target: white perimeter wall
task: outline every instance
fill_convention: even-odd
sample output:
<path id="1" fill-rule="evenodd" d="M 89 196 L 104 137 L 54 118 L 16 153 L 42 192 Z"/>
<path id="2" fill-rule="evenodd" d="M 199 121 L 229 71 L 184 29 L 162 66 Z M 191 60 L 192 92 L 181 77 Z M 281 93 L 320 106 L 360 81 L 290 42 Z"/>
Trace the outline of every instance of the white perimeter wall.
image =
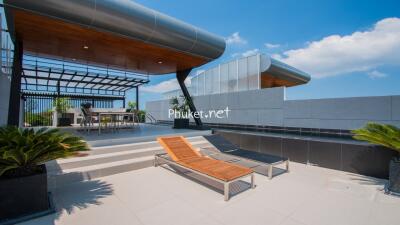
<path id="1" fill-rule="evenodd" d="M 285 92 L 285 88 L 271 88 L 267 89 L 201 96 L 195 96 L 194 102 L 198 110 L 204 110 L 202 111 L 224 109 L 228 106 L 231 111 L 228 119 L 203 118 L 202 122 L 233 124 L 264 125 L 276 126 L 297 127 L 335 129 L 354 129 L 362 126 L 369 121 L 373 121 L 400 126 L 400 96 L 363 97 L 301 100 L 284 100 Z M 171 120 L 168 116 L 169 104 L 169 100 L 146 102 L 146 111 L 159 120 Z"/>

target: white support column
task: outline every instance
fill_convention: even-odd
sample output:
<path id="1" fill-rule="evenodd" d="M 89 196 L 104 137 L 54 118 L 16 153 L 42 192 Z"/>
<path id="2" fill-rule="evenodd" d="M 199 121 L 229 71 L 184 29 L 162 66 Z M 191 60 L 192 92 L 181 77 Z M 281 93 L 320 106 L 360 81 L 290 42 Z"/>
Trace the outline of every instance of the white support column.
<path id="1" fill-rule="evenodd" d="M 53 127 L 57 127 L 58 123 L 57 125 L 58 121 L 58 115 L 56 110 L 55 109 L 54 107 L 53 109 L 53 118 L 52 125 Z"/>

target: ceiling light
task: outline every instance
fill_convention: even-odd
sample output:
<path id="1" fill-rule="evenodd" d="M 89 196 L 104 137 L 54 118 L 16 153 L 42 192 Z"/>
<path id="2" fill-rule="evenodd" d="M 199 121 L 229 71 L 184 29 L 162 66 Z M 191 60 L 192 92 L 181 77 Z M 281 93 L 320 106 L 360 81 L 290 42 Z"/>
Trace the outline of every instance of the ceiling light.
<path id="1" fill-rule="evenodd" d="M 160 64 L 164 63 L 161 61 L 156 62 L 159 64 Z"/>
<path id="2" fill-rule="evenodd" d="M 85 45 L 83 47 L 84 49 L 88 49 L 89 47 Z"/>

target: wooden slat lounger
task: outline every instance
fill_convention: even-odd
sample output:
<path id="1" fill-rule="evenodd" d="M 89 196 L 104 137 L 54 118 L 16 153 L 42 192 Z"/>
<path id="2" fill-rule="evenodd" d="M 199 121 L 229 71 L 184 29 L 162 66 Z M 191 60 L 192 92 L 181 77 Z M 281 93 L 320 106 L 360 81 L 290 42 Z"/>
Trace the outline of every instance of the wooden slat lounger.
<path id="1" fill-rule="evenodd" d="M 155 159 L 155 166 L 159 165 L 162 163 L 171 164 L 178 166 L 209 178 L 216 181 L 224 183 L 224 198 L 226 202 L 229 198 L 229 184 L 248 176 L 251 176 L 251 188 L 255 188 L 254 179 L 254 172 L 252 169 L 218 160 L 207 157 L 202 155 L 192 147 L 192 146 L 183 136 L 175 136 L 173 137 L 163 137 L 157 138 L 158 142 L 162 145 L 171 159 L 167 158 L 165 153 L 161 154 L 156 154 Z"/>

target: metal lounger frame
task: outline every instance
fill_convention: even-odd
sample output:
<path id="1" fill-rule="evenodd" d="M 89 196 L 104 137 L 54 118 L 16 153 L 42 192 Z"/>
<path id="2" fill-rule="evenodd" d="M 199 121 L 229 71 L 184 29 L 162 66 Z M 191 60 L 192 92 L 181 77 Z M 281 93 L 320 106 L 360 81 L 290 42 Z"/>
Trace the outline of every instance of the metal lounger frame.
<path id="1" fill-rule="evenodd" d="M 227 201 L 229 200 L 229 188 L 230 184 L 237 181 L 249 176 L 251 177 L 251 188 L 254 189 L 255 187 L 255 181 L 254 172 L 251 173 L 237 178 L 233 180 L 229 181 L 225 181 L 208 175 L 192 169 L 179 164 L 172 160 L 162 156 L 167 156 L 167 153 L 158 153 L 160 154 L 155 154 L 155 158 L 154 165 L 156 167 L 163 164 L 171 164 L 175 166 L 179 167 L 192 172 L 208 178 L 215 181 L 222 183 L 223 183 L 224 187 L 224 200 Z M 165 163 L 160 163 L 160 161 L 162 161 Z"/>
<path id="2" fill-rule="evenodd" d="M 280 161 L 275 163 L 267 163 L 260 161 L 244 157 L 238 156 L 223 152 L 215 152 L 212 154 L 207 154 L 207 156 L 219 155 L 223 155 L 231 157 L 254 162 L 268 166 L 267 174 L 269 179 L 272 179 L 273 175 L 272 173 L 273 169 L 273 165 L 274 166 L 281 164 L 286 163 L 286 171 L 289 172 L 289 164 L 290 160 L 289 159 Z M 211 151 L 213 151 L 206 148 L 200 148 L 202 150 Z"/>

